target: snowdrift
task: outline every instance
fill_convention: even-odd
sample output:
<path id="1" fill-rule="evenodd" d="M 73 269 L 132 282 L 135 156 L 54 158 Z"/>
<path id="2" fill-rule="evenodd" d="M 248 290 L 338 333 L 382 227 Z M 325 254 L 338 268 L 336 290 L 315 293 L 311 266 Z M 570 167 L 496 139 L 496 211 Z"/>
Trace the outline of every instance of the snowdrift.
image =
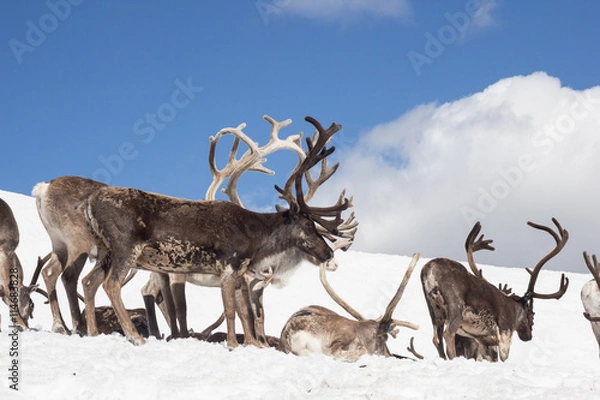
<path id="1" fill-rule="evenodd" d="M 188 399 L 209 398 L 286 399 L 309 398 L 346 399 L 361 398 L 388 399 L 509 398 L 538 398 L 555 399 L 600 397 L 600 364 L 598 347 L 588 322 L 582 315 L 579 290 L 592 277 L 568 272 L 570 288 L 561 300 L 536 300 L 534 335 L 532 342 L 522 343 L 515 333 L 509 361 L 502 363 L 491 363 L 460 359 L 446 361 L 439 359 L 431 342 L 432 329 L 419 279 L 420 268 L 428 260 L 421 258 L 394 317 L 420 324 L 419 331 L 402 330 L 397 338 L 388 341 L 391 352 L 411 357 L 406 348 L 411 337 L 415 336 L 415 347 L 426 359 L 418 361 L 365 356 L 355 363 L 345 363 L 321 356 L 299 357 L 280 353 L 275 350 L 241 347 L 229 352 L 223 344 L 209 344 L 190 339 L 167 342 L 150 339 L 146 345 L 135 347 L 118 335 L 91 337 L 70 337 L 51 333 L 51 313 L 42 296 L 34 294 L 36 309 L 30 324 L 32 330 L 18 334 L 18 357 L 8 355 L 14 340 L 8 328 L 8 308 L 1 305 L 0 363 L 3 383 L 0 387 L 0 399 Z M 411 257 L 350 251 L 338 254 L 339 268 L 328 275 L 332 287 L 355 308 L 368 317 L 375 318 L 381 315 L 400 282 Z M 328 307 L 344 315 L 344 311 L 331 300 L 320 284 L 317 267 L 308 264 L 301 267 L 286 288 L 270 288 L 265 291 L 266 329 L 268 334 L 278 336 L 287 318 L 300 308 L 312 304 Z M 37 259 L 50 251 L 50 242 L 35 210 L 35 200 L 28 196 L 0 191 L 0 195 L 12 208 L 20 228 L 21 241 L 17 251 L 23 265 L 28 283 Z M 219 289 L 188 286 L 188 319 L 191 327 L 199 332 L 221 314 L 222 306 Z M 492 282 L 508 283 L 516 293 L 524 293 L 528 278 L 526 270 L 482 265 L 484 275 Z M 148 272 L 142 271 L 122 290 L 127 308 L 144 307 L 139 290 L 147 278 Z M 536 289 L 549 292 L 558 288 L 560 272 L 546 270 L 541 273 Z M 18 361 L 19 373 L 18 392 L 10 389 L 10 366 L 14 359 Z M 59 298 L 65 318 L 70 322 L 63 286 L 59 283 Z M 97 305 L 110 304 L 103 292 L 99 290 Z M 161 320 L 161 330 L 166 333 L 166 324 Z M 548 249 L 540 249 L 541 257 Z M 538 260 L 526 260 L 532 265 Z"/>

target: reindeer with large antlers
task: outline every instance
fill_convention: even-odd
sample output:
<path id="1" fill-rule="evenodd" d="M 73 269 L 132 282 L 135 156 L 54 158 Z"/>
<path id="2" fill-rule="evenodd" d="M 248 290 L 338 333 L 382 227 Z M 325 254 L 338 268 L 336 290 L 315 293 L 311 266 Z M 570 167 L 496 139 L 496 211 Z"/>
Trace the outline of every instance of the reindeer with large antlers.
<path id="1" fill-rule="evenodd" d="M 340 214 L 352 205 L 350 200 L 342 197 L 334 206 L 319 208 L 307 206 L 301 184 L 306 172 L 328 157 L 335 149 L 325 147 L 332 136 L 341 126 L 333 124 L 326 130 L 314 118 L 306 117 L 307 121 L 314 125 L 319 133 L 317 139 L 309 142 L 309 151 L 303 162 L 292 174 L 289 180 L 294 183 L 295 196 L 285 189 L 277 188 L 289 205 L 289 209 L 272 213 L 258 213 L 247 210 L 231 202 L 206 200 L 194 201 L 180 199 L 149 193 L 134 189 L 111 187 L 100 188 L 89 196 L 85 205 L 86 218 L 93 232 L 98 250 L 98 262 L 87 277 L 88 284 L 84 288 L 89 334 L 98 334 L 93 322 L 94 296 L 101 283 L 113 306 L 128 340 L 139 345 L 144 342 L 127 316 L 121 297 L 121 284 L 129 269 L 137 267 L 163 273 L 206 273 L 220 276 L 221 288 L 227 325 L 227 345 L 231 348 L 238 346 L 235 334 L 235 292 L 243 275 L 248 271 L 256 273 L 287 263 L 290 256 L 297 262 L 304 261 L 323 263 L 332 260 L 333 252 L 317 228 L 317 224 L 327 231 L 326 238 L 335 238 L 339 233 L 338 228 L 345 223 Z M 238 310 L 247 338 L 252 336 L 249 317 Z"/>
<path id="2" fill-rule="evenodd" d="M 355 310 L 351 306 L 335 293 L 326 279 L 326 267 L 322 265 L 320 274 L 321 282 L 332 299 L 357 320 L 352 320 L 344 317 L 322 306 L 312 305 L 302 309 L 293 314 L 286 323 L 282 331 L 278 349 L 284 352 L 299 355 L 318 353 L 347 361 L 354 361 L 366 354 L 382 355 L 388 357 L 392 356 L 387 346 L 388 333 L 394 337 L 398 334 L 396 328 L 400 326 L 418 329 L 416 325 L 409 322 L 393 319 L 392 315 L 399 302 L 419 258 L 417 252 L 413 257 L 401 283 L 382 316 L 377 319 L 367 319 Z"/>
<path id="3" fill-rule="evenodd" d="M 221 190 L 231 202 L 244 207 L 237 192 L 237 183 L 242 174 L 249 170 L 274 175 L 273 171 L 265 167 L 266 156 L 280 150 L 288 150 L 296 153 L 298 160 L 297 170 L 310 152 L 302 149 L 301 140 L 302 133 L 279 139 L 279 131 L 290 124 L 291 119 L 279 122 L 265 114 L 264 118 L 271 126 L 270 141 L 261 148 L 242 131 L 246 125 L 241 123 L 237 128 L 223 128 L 215 136 L 210 138 L 209 165 L 213 180 L 206 193 L 206 200 L 215 200 L 217 189 L 227 180 L 227 186 Z M 157 302 L 171 329 L 171 336 L 187 336 L 187 328 L 185 290 L 185 284 L 189 283 L 202 286 L 220 287 L 219 277 L 200 273 L 184 274 L 168 274 L 170 290 L 172 301 L 160 289 L 158 274 L 153 273 L 142 291 L 148 312 L 150 329 L 153 335 L 159 336 L 153 304 Z M 264 328 L 264 313 L 262 307 L 262 294 L 266 286 L 272 282 L 278 287 L 284 286 L 300 264 L 296 257 L 288 257 L 281 265 L 267 265 L 265 270 L 244 274 L 242 284 L 238 291 L 236 307 L 245 307 L 241 298 L 249 296 L 252 314 L 255 337 L 261 344 L 266 344 Z M 312 198 L 318 188 L 333 175 L 339 164 L 328 169 L 325 157 L 321 163 L 321 171 L 318 179 L 313 179 L 308 170 L 304 175 L 308 184 L 308 192 L 303 197 L 306 202 Z M 219 169 L 215 159 L 217 144 L 226 135 L 232 135 L 234 139 L 226 166 Z M 357 224 L 352 214 L 349 219 L 337 227 L 337 237 L 348 239 L 352 239 L 356 231 Z M 222 317 L 197 337 L 207 337 L 214 328 L 222 322 Z M 240 143 L 244 143 L 248 149 L 240 158 L 236 157 Z M 317 229 L 335 243 L 336 236 L 328 236 L 328 231 L 317 225 Z M 290 183 L 294 182 L 291 178 L 286 185 L 286 191 L 291 190 Z M 343 247 L 345 251 L 351 244 L 350 240 Z M 308 141 L 309 147 L 316 141 Z"/>
<path id="4" fill-rule="evenodd" d="M 600 347 L 600 264 L 594 254 L 591 258 L 585 251 L 583 255 L 585 261 L 588 268 L 592 274 L 593 278 L 584 285 L 581 290 L 581 299 L 585 310 L 584 314 L 585 318 L 589 320 L 591 324 L 592 330 Z"/>
<path id="5" fill-rule="evenodd" d="M 28 321 L 32 316 L 34 305 L 31 299 L 31 293 L 37 289 L 37 285 L 33 284 L 27 286 L 23 284 L 24 275 L 22 266 L 18 257 L 15 251 L 19 243 L 19 232 L 17 223 L 10 207 L 4 200 L 0 199 L 0 296 L 4 302 L 9 306 L 11 325 L 23 329 L 28 329 Z"/>
<path id="6" fill-rule="evenodd" d="M 532 340 L 533 320 L 533 299 L 560 299 L 568 287 L 569 279 L 562 275 L 559 290 L 551 294 L 540 294 L 535 291 L 535 284 L 542 267 L 562 250 L 568 239 L 568 233 L 553 217 L 558 233 L 548 227 L 529 222 L 529 226 L 549 233 L 556 242 L 555 247 L 539 261 L 533 270 L 526 269 L 530 275 L 528 287 L 524 295 L 520 296 L 503 291 L 481 278 L 481 273 L 476 276 L 469 274 L 463 265 L 450 259 L 437 258 L 430 261 L 422 268 L 421 279 L 424 293 L 434 328 L 433 342 L 441 358 L 453 358 L 457 357 L 456 344 L 456 335 L 469 337 L 477 341 L 484 347 L 496 347 L 501 360 L 505 361 L 508 357 L 513 333 L 516 329 L 520 340 L 527 341 Z M 447 345 L 444 350 L 444 339 Z"/>

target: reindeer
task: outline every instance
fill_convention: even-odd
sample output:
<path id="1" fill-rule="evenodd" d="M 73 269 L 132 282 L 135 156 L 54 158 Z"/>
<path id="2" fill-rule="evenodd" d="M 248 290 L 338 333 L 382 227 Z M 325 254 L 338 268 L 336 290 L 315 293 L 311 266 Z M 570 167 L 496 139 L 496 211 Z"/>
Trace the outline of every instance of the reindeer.
<path id="1" fill-rule="evenodd" d="M 215 200 L 217 189 L 227 180 L 227 186 L 221 190 L 231 202 L 243 207 L 242 202 L 237 192 L 237 183 L 242 174 L 249 170 L 271 175 L 275 173 L 264 166 L 265 156 L 279 150 L 290 150 L 298 156 L 298 167 L 307 155 L 300 142 L 301 134 L 292 135 L 284 139 L 279 138 L 280 129 L 289 125 L 292 120 L 278 122 L 266 114 L 263 118 L 271 125 L 270 141 L 261 148 L 242 131 L 246 125 L 241 123 L 237 128 L 223 128 L 215 136 L 210 138 L 209 165 L 213 180 L 206 193 L 206 200 Z M 169 290 L 162 292 L 165 277 L 153 272 L 142 291 L 148 314 L 150 330 L 154 336 L 160 337 L 155 315 L 154 304 L 158 304 L 171 329 L 171 337 L 186 337 L 188 332 L 187 327 L 185 293 L 185 284 L 190 283 L 195 285 L 211 287 L 220 287 L 220 276 L 203 274 L 168 274 Z M 259 271 L 259 277 L 252 274 L 245 274 L 240 290 L 236 292 L 237 300 L 236 307 L 245 307 L 242 299 L 249 296 L 255 337 L 262 344 L 268 344 L 264 331 L 264 313 L 262 307 L 262 294 L 266 286 L 272 282 L 279 287 L 283 287 L 299 265 L 299 261 L 307 255 L 299 254 L 292 255 L 291 251 L 285 264 Z M 339 163 L 330 168 L 326 167 L 326 159 L 324 159 L 319 177 L 315 180 L 307 173 L 308 191 L 305 196 L 305 201 L 309 202 L 320 186 L 334 174 L 338 167 Z M 227 164 L 222 169 L 218 168 L 215 158 L 217 144 L 228 133 L 234 137 Z M 353 238 L 358 224 L 352 215 L 345 224 L 337 229 L 343 238 Z M 213 329 L 223 322 L 224 314 L 217 321 L 201 333 L 194 336 L 204 339 L 208 338 Z M 237 159 L 237 152 L 241 141 L 249 148 L 241 157 Z M 347 250 L 352 242 L 348 240 L 343 250 Z M 318 264 L 318 260 L 312 260 L 312 264 Z M 327 235 L 326 231 L 322 230 L 322 234 Z M 275 269 L 278 274 L 272 274 Z"/>
<path id="2" fill-rule="evenodd" d="M 440 357 L 453 359 L 457 356 L 456 343 L 456 335 L 466 336 L 476 340 L 484 347 L 495 346 L 501 360 L 505 361 L 508 357 L 513 333 L 516 329 L 520 340 L 527 341 L 532 340 L 533 320 L 533 299 L 560 299 L 568 288 L 569 280 L 562 273 L 559 290 L 551 294 L 539 294 L 534 291 L 536 281 L 543 266 L 561 251 L 568 239 L 568 232 L 553 218 L 552 220 L 558 229 L 558 233 L 548 227 L 529 222 L 529 226 L 549 233 L 554 239 L 556 243 L 555 247 L 537 263 L 533 270 L 527 269 L 530 276 L 528 287 L 524 296 L 510 295 L 477 276 L 468 273 L 463 265 L 455 261 L 444 258 L 436 258 L 425 264 L 421 273 L 422 286 L 434 328 L 433 342 Z M 446 340 L 446 352 L 444 348 L 443 340 Z"/>
<path id="3" fill-rule="evenodd" d="M 42 270 L 42 276 L 48 293 L 51 311 L 53 319 L 52 332 L 66 334 L 70 333 L 61 314 L 56 291 L 56 283 L 60 276 L 64 286 L 70 309 L 72 324 L 72 332 L 82 335 L 86 333 L 85 322 L 82 316 L 77 297 L 77 286 L 81 272 L 95 243 L 87 223 L 84 217 L 82 205 L 85 199 L 94 191 L 107 185 L 100 182 L 84 178 L 71 176 L 63 176 L 48 182 L 40 182 L 32 189 L 32 195 L 36 197 L 36 204 L 39 216 L 51 240 L 52 246 L 52 254 L 50 260 Z"/>
<path id="4" fill-rule="evenodd" d="M 387 346 L 388 333 L 396 338 L 397 331 L 396 327 L 403 326 L 418 330 L 418 326 L 408 322 L 393 319 L 392 315 L 402 296 L 405 288 L 419 258 L 419 254 L 415 253 L 411 262 L 397 291 L 386 308 L 383 316 L 377 319 L 367 319 L 351 307 L 333 291 L 326 279 L 326 267 L 322 264 L 320 274 L 321 282 L 331 297 L 345 310 L 357 320 L 352 320 L 339 315 L 333 311 L 319 305 L 312 305 L 302 309 L 293 314 L 284 326 L 280 337 L 279 350 L 284 352 L 299 355 L 307 355 L 313 353 L 319 353 L 347 361 L 354 361 L 366 354 L 374 354 L 388 357 L 392 355 Z"/>
<path id="5" fill-rule="evenodd" d="M 98 189 L 86 199 L 85 215 L 94 236 L 98 252 L 98 262 L 85 279 L 84 290 L 89 335 L 97 335 L 97 328 L 93 324 L 94 296 L 101 282 L 110 300 L 128 340 L 135 344 L 141 344 L 145 341 L 135 330 L 127 315 L 120 293 L 121 283 L 130 269 L 136 267 L 163 273 L 206 273 L 220 276 L 221 288 L 227 325 L 227 346 L 232 349 L 238 345 L 235 334 L 235 291 L 246 271 L 256 273 L 285 264 L 287 256 L 300 254 L 308 261 L 328 262 L 333 259 L 333 251 L 324 239 L 338 235 L 338 229 L 344 222 L 340 214 L 353 204 L 342 194 L 335 205 L 328 207 L 309 207 L 305 201 L 302 184 L 305 173 L 330 155 L 335 149 L 325 147 L 332 135 L 342 127 L 334 123 L 326 130 L 313 118 L 307 116 L 306 120 L 315 126 L 318 132 L 318 140 L 309 142 L 309 155 L 291 175 L 284 188 L 275 187 L 290 206 L 288 210 L 271 213 L 259 213 L 250 211 L 231 202 L 203 200 L 194 201 L 179 199 L 128 188 L 106 187 Z M 239 311 L 247 341 L 251 334 L 249 316 Z M 325 236 L 316 229 L 319 224 L 330 236 Z"/>
<path id="6" fill-rule="evenodd" d="M 583 255 L 587 266 L 594 278 L 584 285 L 581 290 L 581 298 L 585 312 L 583 313 L 584 317 L 590 321 L 593 333 L 600 347 L 600 264 L 597 260 L 596 256 L 592 254 L 592 261 L 585 251 Z"/>
<path id="7" fill-rule="evenodd" d="M 19 232 L 17 223 L 10 207 L 4 200 L 0 199 L 0 296 L 5 303 L 9 308 L 11 325 L 21 330 L 28 329 L 28 321 L 32 316 L 34 305 L 30 294 L 38 288 L 34 284 L 27 286 L 23 284 L 24 275 L 22 266 L 18 257 L 15 251 L 19 243 Z"/>

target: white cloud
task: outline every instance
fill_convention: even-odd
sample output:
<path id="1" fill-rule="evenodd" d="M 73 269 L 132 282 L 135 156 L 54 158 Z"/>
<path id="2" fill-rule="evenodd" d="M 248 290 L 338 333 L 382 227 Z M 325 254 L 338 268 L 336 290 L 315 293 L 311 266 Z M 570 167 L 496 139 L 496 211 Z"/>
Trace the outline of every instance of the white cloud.
<path id="1" fill-rule="evenodd" d="M 496 9 L 497 3 L 495 0 L 487 0 L 482 2 L 478 8 L 473 16 L 471 23 L 474 28 L 480 29 L 492 26 L 496 23 L 492 12 Z"/>
<path id="2" fill-rule="evenodd" d="M 412 9 L 409 0 L 276 0 L 272 2 L 273 13 L 276 9 L 279 14 L 286 14 L 295 15 L 308 18 L 322 20 L 341 20 L 345 22 L 359 18 L 363 16 L 382 17 L 388 17 L 400 19 L 406 19 L 410 17 L 412 13 Z"/>
<path id="3" fill-rule="evenodd" d="M 501 80 L 480 92 L 450 103 L 420 105 L 395 120 L 375 127 L 363 136 L 353 148 L 342 149 L 338 155 L 343 164 L 335 177 L 335 188 L 347 187 L 355 199 L 355 210 L 360 226 L 354 249 L 407 255 L 419 250 L 425 257 L 441 256 L 465 260 L 464 241 L 475 220 L 481 220 L 486 237 L 494 239 L 495 252 L 482 252 L 475 257 L 483 263 L 510 266 L 532 266 L 555 245 L 550 235 L 526 226 L 528 220 L 552 226 L 551 218 L 556 217 L 570 233 L 571 238 L 564 251 L 549 264 L 549 268 L 586 272 L 581 252 L 600 253 L 600 189 L 596 175 L 600 170 L 600 86 L 578 91 L 562 86 L 559 80 L 544 73 L 535 73 L 528 76 L 518 76 Z"/>

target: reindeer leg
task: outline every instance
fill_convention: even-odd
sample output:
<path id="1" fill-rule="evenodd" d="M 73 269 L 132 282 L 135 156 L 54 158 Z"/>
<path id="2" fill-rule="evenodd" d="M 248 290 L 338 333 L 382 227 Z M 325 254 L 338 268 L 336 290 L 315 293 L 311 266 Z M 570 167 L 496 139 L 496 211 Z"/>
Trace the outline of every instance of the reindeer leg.
<path id="1" fill-rule="evenodd" d="M 509 330 L 504 331 L 498 330 L 498 337 L 499 341 L 498 346 L 498 351 L 500 360 L 504 362 L 508 358 L 512 339 L 513 332 Z"/>
<path id="2" fill-rule="evenodd" d="M 143 295 L 143 298 L 146 311 L 147 323 L 148 323 L 149 335 L 153 336 L 157 339 L 161 339 L 160 329 L 159 329 L 157 321 L 155 305 L 156 299 L 154 296 L 146 294 L 148 295 Z"/>
<path id="3" fill-rule="evenodd" d="M 162 302 L 158 305 L 171 330 L 170 338 L 172 339 L 180 337 L 180 331 L 178 327 L 176 310 L 171 289 L 169 274 L 164 273 L 158 274 L 158 279 L 162 296 Z"/>
<path id="4" fill-rule="evenodd" d="M 135 345 L 140 345 L 145 343 L 145 339 L 138 333 L 122 300 L 121 293 L 122 284 L 130 268 L 136 264 L 122 260 L 114 259 L 111 263 L 111 267 L 106 278 L 103 283 L 103 287 L 111 302 L 112 306 L 127 340 Z"/>
<path id="5" fill-rule="evenodd" d="M 256 339 L 254 329 L 253 318 L 249 309 L 248 299 L 249 299 L 247 287 L 243 282 L 240 287 L 235 291 L 236 305 L 236 309 L 241 320 L 244 333 L 245 344 L 252 345 L 259 347 L 264 347 Z"/>
<path id="6" fill-rule="evenodd" d="M 57 281 L 62 271 L 62 264 L 56 252 L 53 252 L 49 261 L 42 270 L 42 275 L 48 294 L 48 300 L 50 304 L 51 313 L 53 318 L 52 332 L 63 334 L 68 334 L 70 333 L 66 326 L 60 310 L 57 297 L 56 286 Z"/>
<path id="7" fill-rule="evenodd" d="M 171 280 L 170 288 L 171 290 L 172 298 L 175 311 L 175 315 L 179 325 L 179 336 L 185 338 L 189 337 L 189 331 L 187 325 L 187 307 L 185 293 L 185 275 L 182 275 L 181 278 L 175 277 L 176 281 Z"/>
<path id="8" fill-rule="evenodd" d="M 462 313 L 460 307 L 450 304 L 448 308 L 448 325 L 443 333 L 443 337 L 446 342 L 446 349 L 447 355 L 450 360 L 454 359 L 457 355 L 456 348 L 456 335 L 460 326 L 462 322 Z"/>
<path id="9" fill-rule="evenodd" d="M 446 356 L 444 348 L 443 337 L 444 326 L 443 321 L 441 324 L 437 323 L 434 327 L 434 330 L 433 343 L 437 350 L 440 357 L 446 360 Z"/>
<path id="10" fill-rule="evenodd" d="M 74 260 L 72 263 L 65 268 L 61 276 L 61 279 L 66 292 L 71 314 L 72 322 L 72 333 L 76 333 L 82 336 L 86 334 L 85 322 L 82 317 L 79 305 L 79 300 L 77 296 L 77 288 L 79 277 L 87 259 L 87 254 L 82 254 Z M 73 258 L 69 254 L 69 261 Z"/>
<path id="11" fill-rule="evenodd" d="M 264 282 L 256 279 L 255 279 L 248 283 L 248 294 L 254 319 L 254 330 L 256 339 L 260 342 L 263 347 L 268 347 L 264 326 L 264 311 L 263 304 Z"/>
<path id="12" fill-rule="evenodd" d="M 227 345 L 230 350 L 238 346 L 238 344 L 235 332 L 235 293 L 238 277 L 230 265 L 225 267 L 221 277 L 221 286 L 222 296 L 227 327 Z"/>
<path id="13" fill-rule="evenodd" d="M 141 292 L 144 301 L 148 326 L 150 335 L 155 337 L 161 340 L 161 336 L 157 321 L 155 305 L 159 300 L 159 296 L 163 297 L 155 279 L 153 279 L 154 272 L 147 283 L 142 287 Z M 163 302 L 162 298 L 160 298 L 160 302 Z"/>
<path id="14" fill-rule="evenodd" d="M 105 278 L 105 274 L 102 263 L 99 260 L 89 274 L 82 279 L 82 283 L 84 292 L 85 306 L 85 313 L 87 328 L 87 332 L 89 336 L 96 336 L 99 334 L 97 324 L 95 312 L 95 295 L 100 285 Z"/>

